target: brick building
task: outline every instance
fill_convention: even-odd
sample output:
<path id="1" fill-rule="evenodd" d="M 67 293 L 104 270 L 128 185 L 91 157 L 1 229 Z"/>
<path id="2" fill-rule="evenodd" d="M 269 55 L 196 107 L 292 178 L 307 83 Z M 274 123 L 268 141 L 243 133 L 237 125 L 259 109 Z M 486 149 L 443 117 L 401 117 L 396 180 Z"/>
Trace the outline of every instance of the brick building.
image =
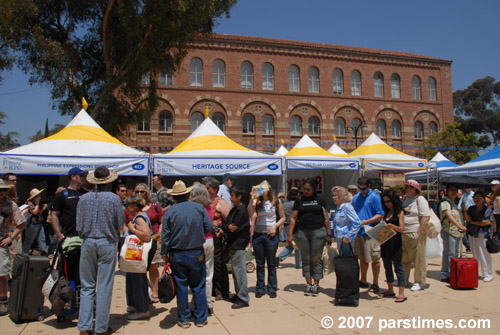
<path id="1" fill-rule="evenodd" d="M 283 140 L 288 145 L 297 143 L 304 134 L 308 134 L 315 142 L 321 142 L 326 150 L 331 145 L 334 133 L 341 147 L 349 153 L 356 146 L 353 128 L 358 130 L 358 141 L 366 138 L 373 132 L 400 150 L 413 155 L 429 134 L 443 128 L 445 124 L 453 122 L 453 106 L 451 72 L 451 61 L 402 52 L 273 39 L 216 34 L 197 39 L 177 72 L 173 74 L 160 74 L 160 105 L 154 116 L 129 128 L 121 139 L 128 145 L 152 152 L 168 152 L 188 136 L 203 121 L 206 107 L 212 119 L 229 137 L 241 144 L 256 150 L 274 152 Z"/>

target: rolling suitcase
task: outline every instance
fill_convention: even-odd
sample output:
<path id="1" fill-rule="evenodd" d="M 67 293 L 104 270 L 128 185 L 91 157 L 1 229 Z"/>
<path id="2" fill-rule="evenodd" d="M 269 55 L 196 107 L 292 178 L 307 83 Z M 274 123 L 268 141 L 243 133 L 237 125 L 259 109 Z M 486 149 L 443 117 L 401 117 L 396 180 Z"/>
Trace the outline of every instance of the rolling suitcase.
<path id="1" fill-rule="evenodd" d="M 462 240 L 460 243 L 460 257 L 455 257 L 451 258 L 450 265 L 450 286 L 455 289 L 470 289 L 478 287 L 478 267 L 477 260 L 472 257 L 468 258 L 462 256 Z"/>
<path id="2" fill-rule="evenodd" d="M 339 251 L 339 255 L 334 257 L 335 273 L 337 278 L 334 305 L 351 306 L 358 306 L 359 302 L 359 272 L 360 270 L 357 256 L 353 252 L 351 244 L 349 243 L 350 250 L 353 255 L 351 256 L 344 256 L 342 246 L 338 247 Z"/>
<path id="3" fill-rule="evenodd" d="M 44 298 L 37 284 L 36 279 L 44 274 L 49 265 L 49 261 L 48 257 L 42 256 L 31 256 L 24 254 L 17 254 L 13 263 L 11 290 L 9 300 L 8 312 L 13 321 L 17 323 L 25 321 L 37 320 L 42 321 L 44 318 L 43 312 Z"/>

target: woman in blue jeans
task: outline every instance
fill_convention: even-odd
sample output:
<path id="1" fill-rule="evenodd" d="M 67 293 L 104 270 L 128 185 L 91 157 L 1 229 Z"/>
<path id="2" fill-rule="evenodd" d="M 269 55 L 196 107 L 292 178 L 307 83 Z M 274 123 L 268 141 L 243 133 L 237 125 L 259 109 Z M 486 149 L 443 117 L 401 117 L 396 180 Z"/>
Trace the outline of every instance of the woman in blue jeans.
<path id="1" fill-rule="evenodd" d="M 257 280 L 255 297 L 259 298 L 263 296 L 266 290 L 265 283 L 265 267 L 266 261 L 268 268 L 268 277 L 267 292 L 271 298 L 276 298 L 277 292 L 276 252 L 278 248 L 279 242 L 277 231 L 279 226 L 283 224 L 285 220 L 285 216 L 281 202 L 275 197 L 271 186 L 267 181 L 263 181 L 262 183 L 252 189 L 251 196 L 248 207 L 249 216 L 252 217 L 251 242 L 253 246 L 257 267 Z M 276 221 L 276 212 L 278 212 L 280 219 Z"/>
<path id="2" fill-rule="evenodd" d="M 289 228 L 288 241 L 290 244 L 294 238 L 300 251 L 302 258 L 302 274 L 306 281 L 306 285 L 304 295 L 311 296 L 317 296 L 320 290 L 319 283 L 323 276 L 323 271 L 322 254 L 325 243 L 331 243 L 331 234 L 328 216 L 326 213 L 324 201 L 322 197 L 316 194 L 316 189 L 317 185 L 314 179 L 310 178 L 305 180 L 302 189 L 303 194 L 297 198 L 294 204 Z"/>

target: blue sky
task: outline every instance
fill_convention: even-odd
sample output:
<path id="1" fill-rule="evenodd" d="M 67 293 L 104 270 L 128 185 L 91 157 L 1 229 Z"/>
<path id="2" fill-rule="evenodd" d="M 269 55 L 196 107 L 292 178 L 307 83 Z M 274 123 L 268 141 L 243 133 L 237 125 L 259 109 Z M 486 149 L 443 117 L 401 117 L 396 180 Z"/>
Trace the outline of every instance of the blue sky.
<path id="1" fill-rule="evenodd" d="M 218 33 L 324 43 L 407 52 L 446 59 L 453 61 L 452 68 L 453 91 L 465 88 L 475 80 L 489 75 L 500 81 L 500 21 L 497 16 L 500 11 L 500 1 L 496 0 L 421 0 L 417 1 L 401 0 L 360 0 L 356 1 L 336 0 L 240 0 L 231 12 L 231 19 L 221 18 L 214 31 Z M 44 129 L 46 117 L 50 127 L 57 123 L 67 124 L 71 118 L 67 116 L 62 117 L 52 109 L 49 91 L 45 88 L 38 86 L 29 86 L 27 77 L 18 70 L 1 74 L 5 79 L 0 85 L 0 111 L 7 114 L 6 125 L 0 126 L 0 132 L 5 133 L 15 131 L 19 133 L 18 141 L 22 144 L 28 143 L 28 137 Z"/>

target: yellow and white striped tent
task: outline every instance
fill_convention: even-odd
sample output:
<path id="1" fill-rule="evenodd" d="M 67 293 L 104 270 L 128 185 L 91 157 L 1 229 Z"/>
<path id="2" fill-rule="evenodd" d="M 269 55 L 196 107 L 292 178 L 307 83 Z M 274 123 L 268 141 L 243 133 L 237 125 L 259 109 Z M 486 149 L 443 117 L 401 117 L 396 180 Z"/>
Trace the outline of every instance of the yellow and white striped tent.
<path id="1" fill-rule="evenodd" d="M 329 152 L 337 156 L 344 157 L 348 156 L 346 155 L 348 154 L 335 143 L 333 143 L 333 145 L 328 149 L 328 153 Z"/>

